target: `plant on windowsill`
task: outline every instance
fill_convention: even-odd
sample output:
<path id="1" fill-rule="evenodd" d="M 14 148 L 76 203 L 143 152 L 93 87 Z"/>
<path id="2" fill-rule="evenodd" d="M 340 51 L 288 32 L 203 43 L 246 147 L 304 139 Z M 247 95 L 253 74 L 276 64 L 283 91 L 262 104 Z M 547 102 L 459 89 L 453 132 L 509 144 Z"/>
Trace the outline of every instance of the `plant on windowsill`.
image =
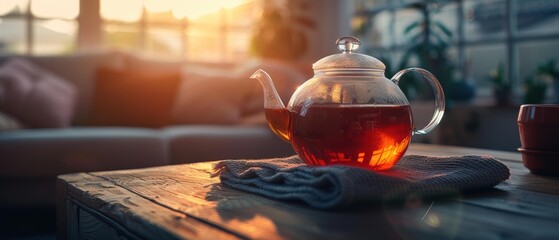
<path id="1" fill-rule="evenodd" d="M 413 100 L 417 98 L 417 93 L 418 95 L 417 89 L 421 86 L 412 78 L 414 77 L 408 75 L 404 75 L 398 85 L 402 91 L 409 100 Z M 406 67 L 401 65 L 399 66 L 395 66 L 394 62 L 389 56 L 385 55 L 381 55 L 378 59 L 383 62 L 386 68 L 385 71 L 385 76 L 389 77 L 395 75 L 400 69 L 404 69 Z"/>
<path id="2" fill-rule="evenodd" d="M 493 92 L 496 102 L 497 106 L 506 106 L 511 105 L 512 86 L 511 86 L 510 82 L 505 79 L 505 71 L 503 63 L 499 63 L 497 69 L 492 70 L 489 74 L 489 78 L 493 85 Z"/>
<path id="3" fill-rule="evenodd" d="M 545 94 L 547 87 L 547 82 L 539 76 L 529 76 L 524 82 L 524 86 L 525 92 L 523 102 L 527 104 L 539 104 L 543 102 L 545 98 Z"/>
<path id="4" fill-rule="evenodd" d="M 453 90 L 455 65 L 448 56 L 448 50 L 452 35 L 452 31 L 440 21 L 432 20 L 432 13 L 440 4 L 434 4 L 438 1 L 420 2 L 409 5 L 410 7 L 421 12 L 423 18 L 408 25 L 404 30 L 404 35 L 407 36 L 411 45 L 404 54 L 400 63 L 400 69 L 410 66 L 409 62 L 413 59 L 417 60 L 419 66 L 428 70 L 435 75 L 443 87 L 447 101 L 453 98 L 452 94 Z M 420 91 L 428 93 L 430 91 Z"/>
<path id="5" fill-rule="evenodd" d="M 551 59 L 546 62 L 540 63 L 535 71 L 535 75 L 527 78 L 524 83 L 524 88 L 525 92 L 524 99 L 524 103 L 531 104 L 536 104 L 543 103 L 545 99 L 546 90 L 548 85 L 552 85 L 554 88 L 554 96 L 553 103 L 559 103 L 559 70 L 557 67 L 557 62 L 555 59 Z"/>
<path id="6" fill-rule="evenodd" d="M 465 64 L 462 71 L 462 81 L 455 81 L 452 85 L 451 91 L 451 95 L 454 100 L 462 102 L 470 102 L 474 98 L 476 93 L 475 84 L 475 80 L 471 74 L 471 68 L 472 60 L 468 59 Z"/>
<path id="7" fill-rule="evenodd" d="M 315 28 L 315 24 L 314 20 L 307 16 L 294 14 L 298 11 L 293 11 L 293 9 L 272 8 L 264 10 L 258 22 L 254 26 L 254 31 L 250 41 L 250 49 L 252 54 L 257 57 L 287 61 L 297 60 L 307 52 L 310 44 L 307 37 L 306 32 Z M 291 4 L 290 6 L 299 6 Z"/>
<path id="8" fill-rule="evenodd" d="M 552 84 L 553 90 L 553 103 L 559 103 L 559 68 L 557 67 L 557 63 L 556 59 L 551 59 L 546 62 L 540 64 L 537 68 L 537 73 L 538 77 L 543 79 L 546 82 L 548 82 Z"/>

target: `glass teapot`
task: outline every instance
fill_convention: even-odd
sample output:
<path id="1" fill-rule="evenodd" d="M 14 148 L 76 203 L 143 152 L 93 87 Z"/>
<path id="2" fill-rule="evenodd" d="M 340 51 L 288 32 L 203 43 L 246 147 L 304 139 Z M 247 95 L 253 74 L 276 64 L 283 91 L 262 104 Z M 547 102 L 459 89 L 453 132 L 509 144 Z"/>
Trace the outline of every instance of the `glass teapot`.
<path id="1" fill-rule="evenodd" d="M 445 106 L 443 89 L 436 78 L 426 70 L 418 68 L 410 68 L 399 71 L 390 81 L 384 75 L 385 65 L 379 60 L 373 57 L 355 52 L 360 46 L 359 39 L 352 37 L 342 37 L 335 42 L 342 53 L 326 56 L 313 64 L 314 76 L 297 88 L 286 107 L 282 102 L 269 75 L 262 68 L 256 71 L 250 78 L 259 80 L 264 90 L 264 105 L 266 118 L 271 129 L 284 140 L 290 143 L 299 156 L 309 165 L 322 166 L 334 164 L 356 166 L 371 170 L 387 170 L 399 161 L 406 151 L 413 134 L 426 134 L 435 128 L 443 117 Z M 408 101 L 398 85 L 399 79 L 410 71 L 417 71 L 428 81 L 435 94 L 435 110 L 431 120 L 425 128 L 418 130 L 414 127 L 411 109 Z"/>

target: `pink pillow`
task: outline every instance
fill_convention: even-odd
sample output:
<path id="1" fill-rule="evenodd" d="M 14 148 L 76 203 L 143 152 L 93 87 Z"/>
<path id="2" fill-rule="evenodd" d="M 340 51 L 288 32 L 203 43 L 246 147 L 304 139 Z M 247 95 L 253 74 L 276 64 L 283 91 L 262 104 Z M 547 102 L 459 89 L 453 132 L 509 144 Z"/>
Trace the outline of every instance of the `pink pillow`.
<path id="1" fill-rule="evenodd" d="M 71 124 L 72 119 L 76 102 L 77 94 L 75 86 L 64 80 L 42 69 L 28 61 L 23 59 L 12 59 L 0 66 L 0 110 L 12 116 L 29 127 L 34 128 L 55 128 L 66 127 Z"/>

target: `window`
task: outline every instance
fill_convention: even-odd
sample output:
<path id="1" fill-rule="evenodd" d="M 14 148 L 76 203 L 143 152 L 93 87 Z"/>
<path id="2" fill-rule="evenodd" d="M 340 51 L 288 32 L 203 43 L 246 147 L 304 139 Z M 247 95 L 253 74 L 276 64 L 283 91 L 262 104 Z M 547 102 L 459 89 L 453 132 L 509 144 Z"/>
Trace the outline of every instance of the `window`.
<path id="1" fill-rule="evenodd" d="M 47 1 L 39 0 L 3 0 L 0 3 L 0 30 L 0 53 L 17 54 L 59 54 L 68 53 L 74 51 L 76 47 L 77 29 L 77 23 L 76 19 L 79 13 L 79 0 L 51 0 Z"/>
<path id="2" fill-rule="evenodd" d="M 355 34 L 361 38 L 368 54 L 375 56 L 389 56 L 398 61 L 404 56 L 404 52 L 414 43 L 411 39 L 413 35 L 408 28 L 417 19 L 423 18 L 417 14 L 425 10 L 429 11 L 430 22 L 445 26 L 450 36 L 445 42 L 449 45 L 444 49 L 455 70 L 451 77 L 453 81 L 473 80 L 478 96 L 490 96 L 493 85 L 488 74 L 502 64 L 505 68 L 505 81 L 511 85 L 514 93 L 518 96 L 522 95 L 524 79 L 533 74 L 538 64 L 554 58 L 559 60 L 559 0 L 486 0 L 406 1 L 366 0 L 356 0 L 354 17 L 358 23 L 353 26 Z M 433 32 L 439 27 L 433 26 Z M 432 40 L 436 43 L 440 40 Z"/>
<path id="3" fill-rule="evenodd" d="M 103 45 L 113 48 L 137 50 L 153 55 L 186 59 L 194 59 L 198 61 L 236 61 L 248 56 L 248 44 L 251 32 L 251 23 L 250 18 L 255 4 L 249 0 L 215 0 L 209 1 L 187 0 L 121 0 L 117 1 L 109 0 L 100 0 L 100 12 L 103 22 L 102 29 Z"/>
<path id="4" fill-rule="evenodd" d="M 80 50 L 103 47 L 141 52 L 161 57 L 201 61 L 218 61 L 225 62 L 238 61 L 249 56 L 249 42 L 252 32 L 252 19 L 256 5 L 255 0 L 210 0 L 206 1 L 190 0 L 0 0 L 0 54 L 27 54 L 38 55 L 71 53 Z M 88 11 L 80 16 L 80 6 Z"/>

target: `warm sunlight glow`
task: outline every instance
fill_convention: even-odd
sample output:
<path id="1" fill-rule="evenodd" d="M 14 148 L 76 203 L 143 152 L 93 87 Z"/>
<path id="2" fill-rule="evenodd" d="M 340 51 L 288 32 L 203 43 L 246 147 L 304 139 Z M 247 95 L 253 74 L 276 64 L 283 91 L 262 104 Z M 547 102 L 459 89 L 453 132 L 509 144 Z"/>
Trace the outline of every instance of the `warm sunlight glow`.
<path id="1" fill-rule="evenodd" d="M 133 22 L 137 21 L 141 18 L 143 5 L 143 0 L 101 0 L 100 5 L 100 9 L 101 15 L 104 19 L 120 21 L 127 22 Z"/>
<path id="2" fill-rule="evenodd" d="M 221 9 L 227 9 L 235 7 L 247 2 L 247 0 L 208 0 L 204 1 L 198 0 L 173 0 L 173 14 L 177 19 L 186 18 L 191 19 L 195 19 L 205 15 L 219 11 Z"/>
<path id="3" fill-rule="evenodd" d="M 62 20 L 58 19 L 52 19 L 46 21 L 41 24 L 41 26 L 52 31 L 63 34 L 70 35 L 71 35 L 75 33 L 75 25 L 73 25 L 67 21 Z"/>
<path id="4" fill-rule="evenodd" d="M 26 3 L 26 1 L 16 0 L 1 0 L 0 3 L 0 15 L 4 15 L 9 13 L 15 9 L 16 8 L 18 8 L 22 10 L 25 9 Z"/>
<path id="5" fill-rule="evenodd" d="M 171 0 L 144 0 L 144 5 L 147 11 L 152 12 L 167 12 L 171 10 L 173 5 L 173 1 Z"/>
<path id="6" fill-rule="evenodd" d="M 248 218 L 243 218 L 239 217 L 227 219 L 229 225 L 243 226 L 243 229 L 249 232 L 257 232 L 256 229 L 265 229 L 265 232 L 271 236 L 278 236 L 279 233 L 275 222 L 267 216 L 259 214 L 255 214 Z M 257 236 L 254 238 L 262 239 L 266 239 L 267 236 Z"/>
<path id="7" fill-rule="evenodd" d="M 217 12 L 222 9 L 228 9 L 236 7 L 251 0 L 101 0 L 101 14 L 104 19 L 114 20 L 128 22 L 133 22 L 137 21 L 141 18 L 143 6 L 148 12 L 163 12 L 172 11 L 173 15 L 176 19 L 188 18 L 189 19 L 195 19 L 208 14 Z"/>
<path id="8" fill-rule="evenodd" d="M 32 0 L 31 3 L 31 11 L 34 15 L 38 17 L 49 18 L 53 18 L 74 19 L 78 16 L 79 12 L 79 0 L 47 0 L 49 1 L 41 0 Z"/>

